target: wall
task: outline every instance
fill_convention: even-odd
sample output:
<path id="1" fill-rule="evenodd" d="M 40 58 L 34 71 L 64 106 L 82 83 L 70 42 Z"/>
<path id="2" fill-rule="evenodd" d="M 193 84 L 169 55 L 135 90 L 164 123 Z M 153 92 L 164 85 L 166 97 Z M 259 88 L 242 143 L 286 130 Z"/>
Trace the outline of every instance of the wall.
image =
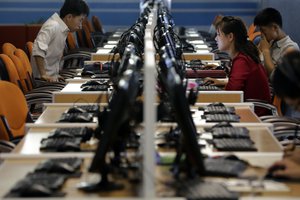
<path id="1" fill-rule="evenodd" d="M 300 28 L 298 27 L 298 23 L 300 19 L 299 14 L 300 4 L 300 0 L 273 0 L 263 0 L 262 3 L 262 7 L 271 7 L 275 8 L 281 12 L 283 20 L 283 28 L 286 33 L 289 34 L 292 39 L 300 45 Z"/>
<path id="2" fill-rule="evenodd" d="M 172 0 L 172 15 L 174 16 L 176 24 L 188 26 L 206 27 L 210 25 L 215 15 L 221 13 L 225 15 L 235 15 L 243 17 L 248 22 L 252 19 L 260 5 L 260 0 Z M 59 12 L 59 8 L 60 8 L 64 0 L 0 0 L 0 24 L 29 24 L 43 22 L 55 12 Z M 95 15 L 99 16 L 103 23 L 107 28 L 112 27 L 125 27 L 134 23 L 139 14 L 139 0 L 86 0 L 90 7 L 91 12 L 90 16 Z"/>
<path id="3" fill-rule="evenodd" d="M 260 2 L 263 0 L 172 0 L 172 12 L 176 25 L 181 26 L 192 26 L 207 31 L 216 14 L 241 16 L 245 20 L 247 24 L 251 23 L 257 11 L 260 7 Z M 64 0 L 0 0 L 0 25 L 18 25 L 42 23 L 55 12 L 58 12 Z M 86 0 L 90 7 L 90 16 L 97 15 L 101 20 L 105 29 L 109 31 L 118 28 L 128 27 L 135 22 L 139 15 L 139 0 Z M 0 44 L 6 41 L 7 36 L 7 32 L 0 32 Z M 22 37 L 20 31 L 18 36 L 17 33 L 10 33 L 15 37 Z"/>

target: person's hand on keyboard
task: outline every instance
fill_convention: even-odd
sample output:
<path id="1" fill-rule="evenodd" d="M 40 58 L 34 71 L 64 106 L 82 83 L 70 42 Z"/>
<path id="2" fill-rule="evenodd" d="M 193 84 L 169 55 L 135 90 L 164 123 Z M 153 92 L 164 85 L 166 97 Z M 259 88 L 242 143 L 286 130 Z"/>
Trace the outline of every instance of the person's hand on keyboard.
<path id="1" fill-rule="evenodd" d="M 283 160 L 275 162 L 269 169 L 269 173 L 273 176 L 271 177 L 284 177 L 286 178 L 300 180 L 300 164 L 288 158 L 284 158 Z"/>
<path id="2" fill-rule="evenodd" d="M 213 78 L 208 77 L 204 79 L 204 85 L 210 85 L 221 86 L 225 86 L 226 84 L 226 82 L 222 80 L 220 80 Z"/>

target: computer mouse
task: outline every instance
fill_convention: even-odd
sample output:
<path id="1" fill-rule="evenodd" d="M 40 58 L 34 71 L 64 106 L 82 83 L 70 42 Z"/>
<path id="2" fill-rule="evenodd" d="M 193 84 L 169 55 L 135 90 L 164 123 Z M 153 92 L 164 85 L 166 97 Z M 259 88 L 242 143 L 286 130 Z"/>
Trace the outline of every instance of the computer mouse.
<path id="1" fill-rule="evenodd" d="M 53 192 L 48 188 L 40 184 L 31 184 L 30 186 L 23 190 L 20 194 L 21 197 L 47 197 L 52 196 Z"/>
<path id="2" fill-rule="evenodd" d="M 88 112 L 86 110 L 77 106 L 76 106 L 69 108 L 67 112 L 68 113 L 83 113 Z"/>

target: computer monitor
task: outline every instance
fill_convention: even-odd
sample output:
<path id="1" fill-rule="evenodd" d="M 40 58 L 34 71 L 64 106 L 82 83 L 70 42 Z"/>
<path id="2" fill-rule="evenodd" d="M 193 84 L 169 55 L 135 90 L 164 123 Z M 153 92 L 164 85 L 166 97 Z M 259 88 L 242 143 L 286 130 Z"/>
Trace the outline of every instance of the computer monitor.
<path id="1" fill-rule="evenodd" d="M 169 65 L 169 66 L 160 66 L 161 68 L 166 67 L 159 72 L 161 84 L 167 94 L 167 98 L 169 101 L 172 108 L 175 119 L 178 125 L 182 132 L 180 141 L 181 143 L 177 149 L 177 153 L 176 157 L 174 161 L 173 171 L 176 178 L 182 170 L 180 167 L 183 154 L 185 154 L 187 162 L 189 166 L 189 174 L 194 172 L 201 176 L 205 175 L 205 169 L 204 165 L 203 158 L 196 136 L 197 132 L 191 113 L 188 101 L 186 97 L 186 91 L 183 85 L 180 77 L 177 73 L 174 67 L 171 66 L 169 61 L 165 61 L 166 65 Z"/>
<path id="2" fill-rule="evenodd" d="M 131 117 L 131 112 L 133 108 L 134 104 L 139 93 L 139 84 L 140 74 L 132 69 L 127 69 L 124 73 L 122 77 L 119 82 L 117 91 L 114 94 L 109 104 L 110 111 L 108 114 L 106 123 L 97 148 L 89 169 L 89 173 L 90 172 L 100 173 L 101 177 L 100 182 L 96 183 L 82 183 L 79 189 L 88 192 L 107 191 L 111 190 L 122 189 L 122 185 L 109 181 L 108 177 L 110 166 L 106 159 L 106 155 L 109 150 L 111 150 L 117 138 L 118 137 L 122 137 L 120 134 L 120 129 Z"/>

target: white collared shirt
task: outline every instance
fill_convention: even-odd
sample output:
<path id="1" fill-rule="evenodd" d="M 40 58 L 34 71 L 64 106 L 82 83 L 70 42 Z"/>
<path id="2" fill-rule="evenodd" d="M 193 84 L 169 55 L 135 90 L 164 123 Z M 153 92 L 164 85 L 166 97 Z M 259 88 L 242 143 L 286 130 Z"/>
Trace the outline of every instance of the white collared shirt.
<path id="1" fill-rule="evenodd" d="M 40 30 L 34 42 L 31 60 L 33 70 L 33 74 L 35 78 L 40 78 L 40 74 L 33 56 L 40 56 L 44 58 L 45 62 L 45 71 L 47 75 L 53 77 L 57 79 L 59 72 L 60 66 L 60 62 L 63 55 L 64 47 L 65 49 L 66 40 L 69 30 L 67 26 L 57 13 L 54 13 L 43 25 Z"/>
<path id="2" fill-rule="evenodd" d="M 287 36 L 283 38 L 282 39 L 277 41 L 273 43 L 270 49 L 270 53 L 271 53 L 272 60 L 275 66 L 276 66 L 286 52 L 287 49 L 292 47 L 293 48 L 296 50 L 299 50 L 299 45 L 298 47 L 297 43 L 293 42 L 289 36 Z"/>

